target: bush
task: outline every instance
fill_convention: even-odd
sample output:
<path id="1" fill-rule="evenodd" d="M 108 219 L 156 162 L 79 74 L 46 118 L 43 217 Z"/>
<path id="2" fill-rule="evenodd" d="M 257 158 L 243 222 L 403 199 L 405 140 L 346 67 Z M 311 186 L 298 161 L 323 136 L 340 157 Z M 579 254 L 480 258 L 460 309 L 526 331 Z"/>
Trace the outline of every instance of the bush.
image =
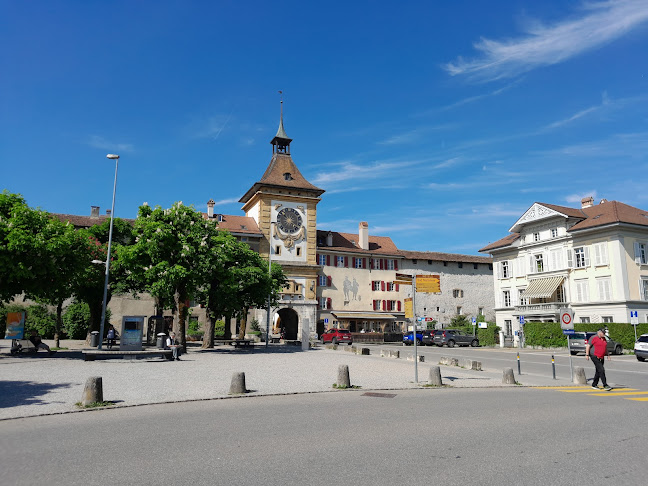
<path id="1" fill-rule="evenodd" d="M 466 328 L 471 328 L 471 333 L 472 331 L 472 326 L 470 322 L 467 317 L 468 316 L 462 315 L 455 315 L 455 316 L 451 318 L 450 325 L 449 327 L 453 329 Z"/>
<path id="2" fill-rule="evenodd" d="M 56 325 L 56 319 L 55 315 L 49 312 L 46 306 L 39 304 L 35 304 L 28 307 L 25 323 L 25 335 L 29 336 L 30 331 L 35 330 L 44 339 L 53 339 L 54 337 Z"/>
<path id="3" fill-rule="evenodd" d="M 253 318 L 250 323 L 250 330 L 255 332 L 257 331 L 261 331 L 259 322 L 257 318 Z"/>
<path id="4" fill-rule="evenodd" d="M 488 327 L 484 329 L 485 328 L 477 328 L 477 336 L 479 340 L 480 345 L 487 346 L 494 346 L 498 344 L 499 338 L 499 331 L 502 329 L 493 323 L 488 323 Z M 478 322 L 484 322 L 483 320 Z"/>
<path id="5" fill-rule="evenodd" d="M 214 327 L 214 336 L 218 338 L 221 338 L 225 336 L 225 322 L 221 320 L 219 320 L 215 322 Z"/>
<path id="6" fill-rule="evenodd" d="M 86 339 L 89 327 L 90 319 L 90 313 L 89 306 L 85 303 L 79 302 L 75 302 L 67 307 L 62 317 L 63 323 L 63 328 L 65 333 L 69 339 L 74 339 L 78 340 L 82 339 Z"/>
<path id="7" fill-rule="evenodd" d="M 189 319 L 189 320 L 187 328 L 187 335 L 196 335 L 196 336 L 204 334 L 204 332 L 201 328 L 200 322 L 199 322 L 197 318 Z"/>
<path id="8" fill-rule="evenodd" d="M 567 347 L 567 337 L 562 334 L 562 330 L 559 323 L 552 323 L 530 322 L 524 325 L 525 340 L 527 345 L 547 347 Z M 609 335 L 611 339 L 620 343 L 626 351 L 634 349 L 634 330 L 633 326 L 627 323 L 574 323 L 574 330 L 577 332 L 584 332 L 595 331 L 602 327 L 607 327 L 609 331 Z M 637 337 L 641 334 L 648 333 L 648 323 L 637 325 Z"/>

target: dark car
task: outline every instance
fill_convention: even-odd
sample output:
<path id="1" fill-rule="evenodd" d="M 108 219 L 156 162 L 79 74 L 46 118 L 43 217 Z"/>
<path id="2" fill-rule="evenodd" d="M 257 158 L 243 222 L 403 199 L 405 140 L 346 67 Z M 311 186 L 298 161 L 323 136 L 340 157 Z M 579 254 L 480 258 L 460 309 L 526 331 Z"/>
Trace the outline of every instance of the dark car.
<path id="1" fill-rule="evenodd" d="M 329 329 L 322 334 L 321 338 L 323 343 L 329 342 L 333 344 L 346 343 L 351 345 L 353 341 L 352 336 L 350 331 L 346 329 Z"/>
<path id="2" fill-rule="evenodd" d="M 433 331 L 427 330 L 417 330 L 416 333 L 417 345 L 427 344 L 427 345 L 431 344 Z M 411 330 L 403 334 L 403 345 L 413 345 L 412 337 L 413 333 Z"/>
<path id="3" fill-rule="evenodd" d="M 444 330 L 439 330 L 435 331 L 433 340 L 435 345 L 440 346 L 446 345 L 449 347 L 454 347 L 455 345 L 462 346 L 471 346 L 475 347 L 479 346 L 479 341 L 477 337 L 455 329 L 446 329 Z"/>
<path id="4" fill-rule="evenodd" d="M 579 353 L 585 353 L 586 347 L 591 338 L 597 335 L 597 332 L 577 332 L 570 336 L 569 346 L 571 355 L 575 355 Z M 614 341 L 606 336 L 607 344 L 607 353 L 613 355 L 619 355 L 623 353 L 623 348 L 621 344 Z"/>

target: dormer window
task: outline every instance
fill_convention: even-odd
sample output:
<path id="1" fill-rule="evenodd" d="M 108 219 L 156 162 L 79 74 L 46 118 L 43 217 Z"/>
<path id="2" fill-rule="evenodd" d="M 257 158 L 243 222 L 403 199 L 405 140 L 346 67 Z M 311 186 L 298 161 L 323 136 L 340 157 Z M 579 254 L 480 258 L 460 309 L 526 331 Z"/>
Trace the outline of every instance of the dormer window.
<path id="1" fill-rule="evenodd" d="M 540 234 L 539 232 L 535 232 L 534 234 L 533 232 L 533 236 L 534 242 L 536 242 L 540 241 Z"/>
<path id="2" fill-rule="evenodd" d="M 284 178 L 285 181 L 289 181 L 293 180 L 291 173 L 287 172 L 283 174 Z"/>

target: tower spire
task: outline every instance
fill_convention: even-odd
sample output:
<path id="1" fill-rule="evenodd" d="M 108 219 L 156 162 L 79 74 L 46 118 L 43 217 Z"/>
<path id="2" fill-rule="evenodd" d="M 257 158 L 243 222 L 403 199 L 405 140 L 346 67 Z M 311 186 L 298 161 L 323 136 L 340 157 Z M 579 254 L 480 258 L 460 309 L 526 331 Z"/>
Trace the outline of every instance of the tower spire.
<path id="1" fill-rule="evenodd" d="M 273 145 L 273 153 L 281 153 L 290 154 L 290 143 L 292 140 L 287 135 L 284 128 L 283 123 L 283 93 L 280 89 L 279 93 L 280 95 L 280 121 L 277 133 L 270 143 Z"/>

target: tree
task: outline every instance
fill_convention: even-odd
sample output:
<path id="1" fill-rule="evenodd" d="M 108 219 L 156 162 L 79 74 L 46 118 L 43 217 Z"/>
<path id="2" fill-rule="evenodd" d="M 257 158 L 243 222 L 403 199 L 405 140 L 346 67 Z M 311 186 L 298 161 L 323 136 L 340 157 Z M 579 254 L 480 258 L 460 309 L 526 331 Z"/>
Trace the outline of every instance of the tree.
<path id="1" fill-rule="evenodd" d="M 127 282 L 132 291 L 147 291 L 165 308 L 171 308 L 174 314 L 174 329 L 182 346 L 186 346 L 185 325 L 188 301 L 195 296 L 205 280 L 204 263 L 207 259 L 206 254 L 209 250 L 208 242 L 218 234 L 217 223 L 212 220 L 205 220 L 200 212 L 176 202 L 170 209 L 163 209 L 158 206 L 153 209 L 148 206 L 141 206 L 134 227 L 135 243 L 122 249 L 119 254 L 121 269 L 128 275 Z"/>
<path id="2" fill-rule="evenodd" d="M 208 251 L 203 254 L 204 259 L 201 263 L 201 271 L 204 277 L 204 282 L 196 296 L 197 300 L 206 306 L 207 312 L 207 321 L 203 338 L 203 348 L 213 348 L 215 322 L 224 316 L 227 323 L 233 317 L 245 319 L 250 308 L 267 306 L 269 296 L 272 304 L 276 304 L 281 289 L 284 285 L 285 279 L 281 266 L 273 263 L 270 274 L 268 272 L 268 263 L 257 253 L 250 249 L 248 245 L 239 241 L 226 231 L 220 231 L 207 240 Z M 245 320 L 240 330 L 240 337 L 245 333 Z M 226 325 L 226 332 L 230 329 Z"/>

